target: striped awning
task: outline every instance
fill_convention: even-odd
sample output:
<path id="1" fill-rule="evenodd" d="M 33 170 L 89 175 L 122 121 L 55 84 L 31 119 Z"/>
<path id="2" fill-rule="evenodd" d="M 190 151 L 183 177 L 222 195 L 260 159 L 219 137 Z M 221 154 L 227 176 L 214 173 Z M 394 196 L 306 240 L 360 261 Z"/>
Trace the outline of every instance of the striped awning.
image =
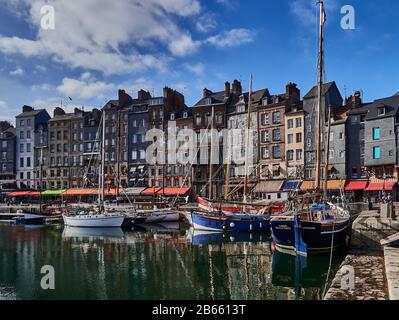
<path id="1" fill-rule="evenodd" d="M 384 182 L 373 182 L 375 183 L 370 183 L 366 189 L 366 191 L 383 191 L 384 189 Z"/>
<path id="2" fill-rule="evenodd" d="M 281 188 L 284 182 L 285 181 L 277 180 L 275 181 L 263 181 L 257 184 L 254 190 L 255 193 L 260 193 L 277 192 L 281 191 Z"/>
<path id="3" fill-rule="evenodd" d="M 368 181 L 349 181 L 346 183 L 345 190 L 346 191 L 356 191 L 365 190 L 368 184 Z"/>
<path id="4" fill-rule="evenodd" d="M 157 192 L 161 190 L 161 188 L 157 187 L 150 187 L 148 188 L 147 188 L 140 193 L 140 195 L 147 196 L 154 196 L 158 193 Z"/>
<path id="5" fill-rule="evenodd" d="M 384 186 L 384 190 L 387 191 L 392 191 L 394 189 L 397 184 L 397 182 L 385 182 Z"/>
<path id="6" fill-rule="evenodd" d="M 40 192 L 30 191 L 15 191 L 8 194 L 10 195 L 8 196 L 13 197 L 19 197 L 30 196 L 37 197 L 35 196 L 40 196 Z"/>
<path id="7" fill-rule="evenodd" d="M 289 180 L 285 181 L 282 187 L 282 190 L 288 191 L 300 189 L 299 188 L 301 184 L 301 181 L 287 181 Z"/>

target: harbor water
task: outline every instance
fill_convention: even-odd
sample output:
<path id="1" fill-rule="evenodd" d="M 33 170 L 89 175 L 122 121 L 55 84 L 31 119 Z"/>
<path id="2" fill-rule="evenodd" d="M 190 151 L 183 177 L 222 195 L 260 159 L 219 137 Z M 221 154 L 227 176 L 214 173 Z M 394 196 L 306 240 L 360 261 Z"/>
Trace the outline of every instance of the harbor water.
<path id="1" fill-rule="evenodd" d="M 342 254 L 334 253 L 329 273 L 330 255 L 309 257 L 306 262 L 299 263 L 295 256 L 274 251 L 269 234 L 211 234 L 194 232 L 178 224 L 139 226 L 129 232 L 118 229 L 81 229 L 58 226 L 22 226 L 0 225 L 0 299 L 184 299 L 246 299 L 265 300 L 302 299 L 315 300 L 322 299 L 323 293 L 328 283 L 327 278 L 332 279 L 344 257 Z M 40 284 L 45 274 L 40 274 L 44 265 L 54 267 L 54 289 L 44 290 Z"/>

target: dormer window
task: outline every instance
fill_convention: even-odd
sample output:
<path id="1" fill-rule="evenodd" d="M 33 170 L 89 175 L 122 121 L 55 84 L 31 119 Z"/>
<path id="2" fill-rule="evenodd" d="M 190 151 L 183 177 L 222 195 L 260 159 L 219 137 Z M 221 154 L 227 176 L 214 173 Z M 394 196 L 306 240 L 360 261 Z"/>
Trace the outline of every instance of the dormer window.
<path id="1" fill-rule="evenodd" d="M 264 98 L 263 101 L 263 105 L 265 105 L 263 106 L 268 105 L 269 101 L 268 98 Z"/>
<path id="2" fill-rule="evenodd" d="M 188 113 L 186 112 L 183 113 L 183 118 L 186 119 L 188 118 Z"/>
<path id="3" fill-rule="evenodd" d="M 280 99 L 279 100 L 279 96 L 275 96 L 273 100 L 274 100 L 274 103 L 279 103 Z"/>
<path id="4" fill-rule="evenodd" d="M 245 112 L 245 105 L 243 104 L 241 105 L 237 105 L 236 108 L 236 112 L 239 113 Z"/>
<path id="5" fill-rule="evenodd" d="M 173 112 L 170 116 L 170 120 L 173 121 L 175 120 L 175 115 Z"/>
<path id="6" fill-rule="evenodd" d="M 379 107 L 378 110 L 378 116 L 386 115 L 385 114 L 386 112 L 385 107 Z"/>
<path id="7" fill-rule="evenodd" d="M 205 105 L 210 105 L 212 102 L 211 98 L 206 98 L 205 101 Z"/>

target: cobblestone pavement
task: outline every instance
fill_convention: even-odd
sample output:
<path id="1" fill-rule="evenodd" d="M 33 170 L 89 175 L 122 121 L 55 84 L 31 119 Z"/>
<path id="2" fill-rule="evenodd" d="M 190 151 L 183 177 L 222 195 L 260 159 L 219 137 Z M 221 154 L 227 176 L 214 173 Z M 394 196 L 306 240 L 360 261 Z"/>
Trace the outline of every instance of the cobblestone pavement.
<path id="1" fill-rule="evenodd" d="M 353 236 L 351 248 L 340 269 L 337 273 L 324 299 L 327 300 L 386 300 L 390 298 L 385 273 L 385 268 L 384 253 L 380 243 L 381 239 L 391 234 L 397 230 L 398 222 L 385 219 L 380 219 L 377 212 L 369 211 L 371 212 L 364 212 L 353 222 Z"/>
<path id="2" fill-rule="evenodd" d="M 388 247 L 384 247 L 385 267 L 386 275 L 388 283 L 389 298 L 392 300 L 399 300 L 399 247 L 392 247 L 386 246 Z"/>

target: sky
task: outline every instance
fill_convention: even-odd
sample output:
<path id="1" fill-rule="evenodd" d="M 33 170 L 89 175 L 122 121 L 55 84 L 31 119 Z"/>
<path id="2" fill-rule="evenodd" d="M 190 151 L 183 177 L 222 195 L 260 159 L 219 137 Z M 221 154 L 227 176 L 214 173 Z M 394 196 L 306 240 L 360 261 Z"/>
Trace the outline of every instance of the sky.
<path id="1" fill-rule="evenodd" d="M 223 90 L 225 81 L 241 80 L 245 91 L 249 88 L 249 73 L 253 73 L 255 89 L 268 88 L 271 94 L 284 93 L 286 83 L 296 82 L 303 96 L 317 81 L 317 13 L 316 0 L 116 0 L 0 0 L 0 120 L 12 121 L 24 104 L 51 111 L 62 103 L 69 110 L 76 106 L 85 108 L 102 107 L 106 101 L 117 98 L 118 89 L 124 89 L 135 98 L 139 89 L 148 90 L 156 96 L 162 95 L 162 87 L 168 86 L 185 94 L 187 106 L 192 106 L 199 100 L 205 87 L 215 91 Z M 327 19 L 325 27 L 325 81 L 336 81 L 343 97 L 361 89 L 365 102 L 389 96 L 399 91 L 399 30 L 397 20 L 399 12 L 399 0 L 325 0 Z M 341 26 L 343 5 L 352 5 L 355 10 L 355 30 L 345 30 Z M 42 7 L 47 4 L 54 7 L 54 30 L 46 30 L 41 27 Z"/>

